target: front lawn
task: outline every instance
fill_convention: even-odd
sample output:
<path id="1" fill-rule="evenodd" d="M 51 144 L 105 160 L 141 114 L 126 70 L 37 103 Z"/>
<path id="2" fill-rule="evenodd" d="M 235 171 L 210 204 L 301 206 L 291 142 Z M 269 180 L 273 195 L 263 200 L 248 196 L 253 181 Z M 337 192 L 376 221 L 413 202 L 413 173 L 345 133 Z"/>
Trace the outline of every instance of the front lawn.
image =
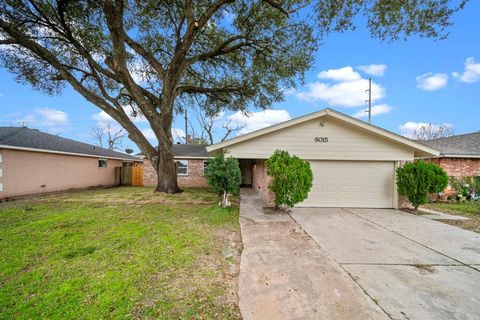
<path id="1" fill-rule="evenodd" d="M 480 233 L 480 204 L 478 201 L 476 202 L 456 203 L 452 202 L 445 203 L 439 202 L 433 203 L 429 203 L 422 206 L 426 208 L 442 212 L 456 215 L 460 215 L 471 219 L 467 220 L 441 220 L 442 222 L 460 227 L 469 230 Z"/>
<path id="2" fill-rule="evenodd" d="M 437 202 L 433 203 L 424 204 L 423 207 L 434 210 L 447 213 L 469 217 L 475 216 L 476 215 L 480 215 L 480 206 L 479 202 L 454 203 L 454 202 Z"/>
<path id="3" fill-rule="evenodd" d="M 209 191 L 191 189 L 177 195 L 153 194 L 151 188 L 125 187 L 121 188 L 81 192 L 0 204 L 0 319 L 186 319 L 239 318 L 236 296 L 240 241 L 238 218 L 238 208 L 222 209 L 216 206 L 217 197 Z"/>

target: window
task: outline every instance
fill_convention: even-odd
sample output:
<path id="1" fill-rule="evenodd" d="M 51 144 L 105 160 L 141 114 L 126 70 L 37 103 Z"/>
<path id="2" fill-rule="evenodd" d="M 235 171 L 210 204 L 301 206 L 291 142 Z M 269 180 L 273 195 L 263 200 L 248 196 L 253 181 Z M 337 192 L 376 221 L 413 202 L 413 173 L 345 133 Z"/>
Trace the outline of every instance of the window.
<path id="1" fill-rule="evenodd" d="M 99 159 L 98 162 L 98 167 L 101 168 L 106 168 L 108 164 L 108 160 L 104 159 Z"/>
<path id="2" fill-rule="evenodd" d="M 188 160 L 178 160 L 176 161 L 177 173 L 179 175 L 187 175 L 188 173 Z"/>
<path id="3" fill-rule="evenodd" d="M 209 164 L 209 161 L 204 161 L 203 164 L 203 172 L 205 173 L 206 170 Z"/>

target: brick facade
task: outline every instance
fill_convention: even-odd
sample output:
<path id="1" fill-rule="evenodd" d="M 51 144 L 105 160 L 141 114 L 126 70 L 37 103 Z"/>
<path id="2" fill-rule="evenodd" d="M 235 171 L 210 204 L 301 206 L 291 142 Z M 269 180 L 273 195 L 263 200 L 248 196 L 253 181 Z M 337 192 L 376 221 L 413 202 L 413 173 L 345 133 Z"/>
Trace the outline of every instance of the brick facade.
<path id="1" fill-rule="evenodd" d="M 458 178 L 469 176 L 480 176 L 480 159 L 470 158 L 436 158 L 428 160 L 437 164 L 446 172 L 448 176 L 452 176 Z"/>
<path id="2" fill-rule="evenodd" d="M 204 166 L 204 159 L 188 159 L 188 175 L 178 175 L 177 180 L 180 187 L 206 187 L 208 186 L 205 178 L 203 174 Z M 144 186 L 156 186 L 157 182 L 157 176 L 156 172 L 154 168 L 149 160 L 145 159 L 144 162 Z"/>
<path id="3" fill-rule="evenodd" d="M 265 164 L 265 160 L 255 160 L 252 170 L 252 188 L 258 192 L 267 205 L 272 206 L 274 205 L 275 194 L 268 189 L 268 186 L 271 181 L 271 177 L 267 176 L 267 169 Z"/>

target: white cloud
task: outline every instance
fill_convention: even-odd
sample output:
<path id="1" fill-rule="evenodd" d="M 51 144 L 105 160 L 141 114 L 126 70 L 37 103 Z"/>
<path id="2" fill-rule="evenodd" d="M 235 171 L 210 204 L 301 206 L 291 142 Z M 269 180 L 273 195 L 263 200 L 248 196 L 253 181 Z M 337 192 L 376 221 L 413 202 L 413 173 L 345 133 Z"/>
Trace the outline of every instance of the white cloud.
<path id="1" fill-rule="evenodd" d="M 185 133 L 183 129 L 177 128 L 172 128 L 171 130 L 174 141 L 174 143 L 179 142 L 184 142 Z M 154 132 L 151 128 L 146 128 L 141 130 L 142 134 L 149 140 L 153 143 L 156 144 L 158 143 L 157 140 L 156 136 Z"/>
<path id="2" fill-rule="evenodd" d="M 336 81 L 353 81 L 361 79 L 361 77 L 358 72 L 355 72 L 352 67 L 349 66 L 337 69 L 330 69 L 326 71 L 322 71 L 318 74 L 318 78 L 321 79 L 326 79 Z"/>
<path id="3" fill-rule="evenodd" d="M 415 122 L 409 121 L 399 126 L 399 128 L 403 135 L 408 136 L 415 131 L 418 131 L 419 129 L 431 126 L 433 128 L 445 127 L 449 128 L 453 128 L 453 125 L 449 123 L 439 124 L 433 124 L 422 122 Z"/>
<path id="4" fill-rule="evenodd" d="M 284 88 L 282 89 L 283 93 L 287 96 L 295 94 L 297 91 L 297 89 L 293 88 L 289 87 L 291 88 Z"/>
<path id="5" fill-rule="evenodd" d="M 41 125 L 46 126 L 52 127 L 57 126 L 61 126 L 68 125 L 69 121 L 68 114 L 62 111 L 49 108 L 43 108 L 35 110 L 34 114 L 40 123 Z"/>
<path id="6" fill-rule="evenodd" d="M 434 74 L 430 72 L 416 77 L 417 84 L 417 88 L 427 91 L 433 91 L 438 90 L 446 86 L 448 81 L 448 75 L 441 73 Z"/>
<path id="7" fill-rule="evenodd" d="M 65 112 L 51 108 L 34 108 L 31 112 L 27 114 L 23 113 L 10 114 L 11 120 L 3 121 L 2 122 L 10 123 L 10 125 L 25 125 L 30 128 L 37 128 L 54 134 L 58 134 L 63 132 L 67 127 L 70 123 L 68 114 Z M 5 118 L 8 118 L 8 114 Z"/>
<path id="8" fill-rule="evenodd" d="M 468 57 L 470 58 L 467 58 L 464 64 L 465 68 L 464 67 L 464 72 L 461 74 L 457 72 L 452 72 L 452 76 L 458 80 L 467 83 L 472 83 L 480 81 L 480 63 L 476 63 L 473 57 Z"/>
<path id="9" fill-rule="evenodd" d="M 274 110 L 271 109 L 257 112 L 249 112 L 247 115 L 239 111 L 229 116 L 229 118 L 234 124 L 245 125 L 240 131 L 241 134 L 249 132 L 273 125 L 277 123 L 285 121 L 291 118 L 289 114 L 286 110 Z"/>
<path id="10" fill-rule="evenodd" d="M 297 93 L 297 97 L 301 100 L 309 102 L 325 102 L 330 106 L 353 107 L 357 107 L 364 106 L 368 95 L 366 91 L 368 88 L 368 79 L 362 78 L 358 72 L 354 71 L 352 67 L 348 66 L 342 68 L 329 70 L 320 72 L 318 78 L 329 80 L 334 83 L 329 83 L 317 81 L 307 85 L 307 91 Z M 382 86 L 372 81 L 372 103 L 386 96 L 385 90 Z"/>
<path id="11" fill-rule="evenodd" d="M 383 76 L 387 68 L 387 66 L 383 64 L 371 64 L 369 65 L 364 65 L 358 66 L 358 69 L 366 73 L 367 74 L 374 76 Z"/>
<path id="12" fill-rule="evenodd" d="M 92 119 L 96 120 L 99 123 L 104 123 L 116 121 L 113 118 L 104 111 L 103 110 L 99 112 L 92 115 Z"/>
<path id="13" fill-rule="evenodd" d="M 343 82 L 335 84 L 328 84 L 320 82 L 315 82 L 307 85 L 309 91 L 297 93 L 297 97 L 304 101 L 310 102 L 321 101 L 325 102 L 331 106 L 353 107 L 357 107 L 365 105 L 365 101 L 367 97 L 366 89 L 368 89 L 368 79 L 359 79 L 359 80 Z M 380 85 L 372 81 L 372 102 L 374 102 L 386 96 L 385 89 Z"/>
<path id="14" fill-rule="evenodd" d="M 375 116 L 388 113 L 392 110 L 392 107 L 387 104 L 380 104 L 378 105 L 372 106 L 371 113 L 372 116 Z M 354 114 L 353 116 L 358 118 L 367 117 L 368 115 L 368 108 L 361 110 Z"/>

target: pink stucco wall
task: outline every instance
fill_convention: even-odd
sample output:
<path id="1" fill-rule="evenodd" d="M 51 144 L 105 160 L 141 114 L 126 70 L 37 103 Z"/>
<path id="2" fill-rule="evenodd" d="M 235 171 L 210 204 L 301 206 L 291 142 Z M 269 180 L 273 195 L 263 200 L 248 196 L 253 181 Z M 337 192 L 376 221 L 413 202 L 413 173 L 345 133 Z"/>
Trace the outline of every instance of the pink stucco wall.
<path id="1" fill-rule="evenodd" d="M 98 168 L 98 158 L 65 155 L 35 152 L 6 149 L 2 149 L 3 161 L 2 165 L 3 173 L 3 192 L 0 192 L 0 198 L 33 194 L 53 192 L 74 189 L 105 186 L 113 186 L 115 182 L 115 167 L 122 165 L 122 161 L 109 159 L 107 168 Z"/>

